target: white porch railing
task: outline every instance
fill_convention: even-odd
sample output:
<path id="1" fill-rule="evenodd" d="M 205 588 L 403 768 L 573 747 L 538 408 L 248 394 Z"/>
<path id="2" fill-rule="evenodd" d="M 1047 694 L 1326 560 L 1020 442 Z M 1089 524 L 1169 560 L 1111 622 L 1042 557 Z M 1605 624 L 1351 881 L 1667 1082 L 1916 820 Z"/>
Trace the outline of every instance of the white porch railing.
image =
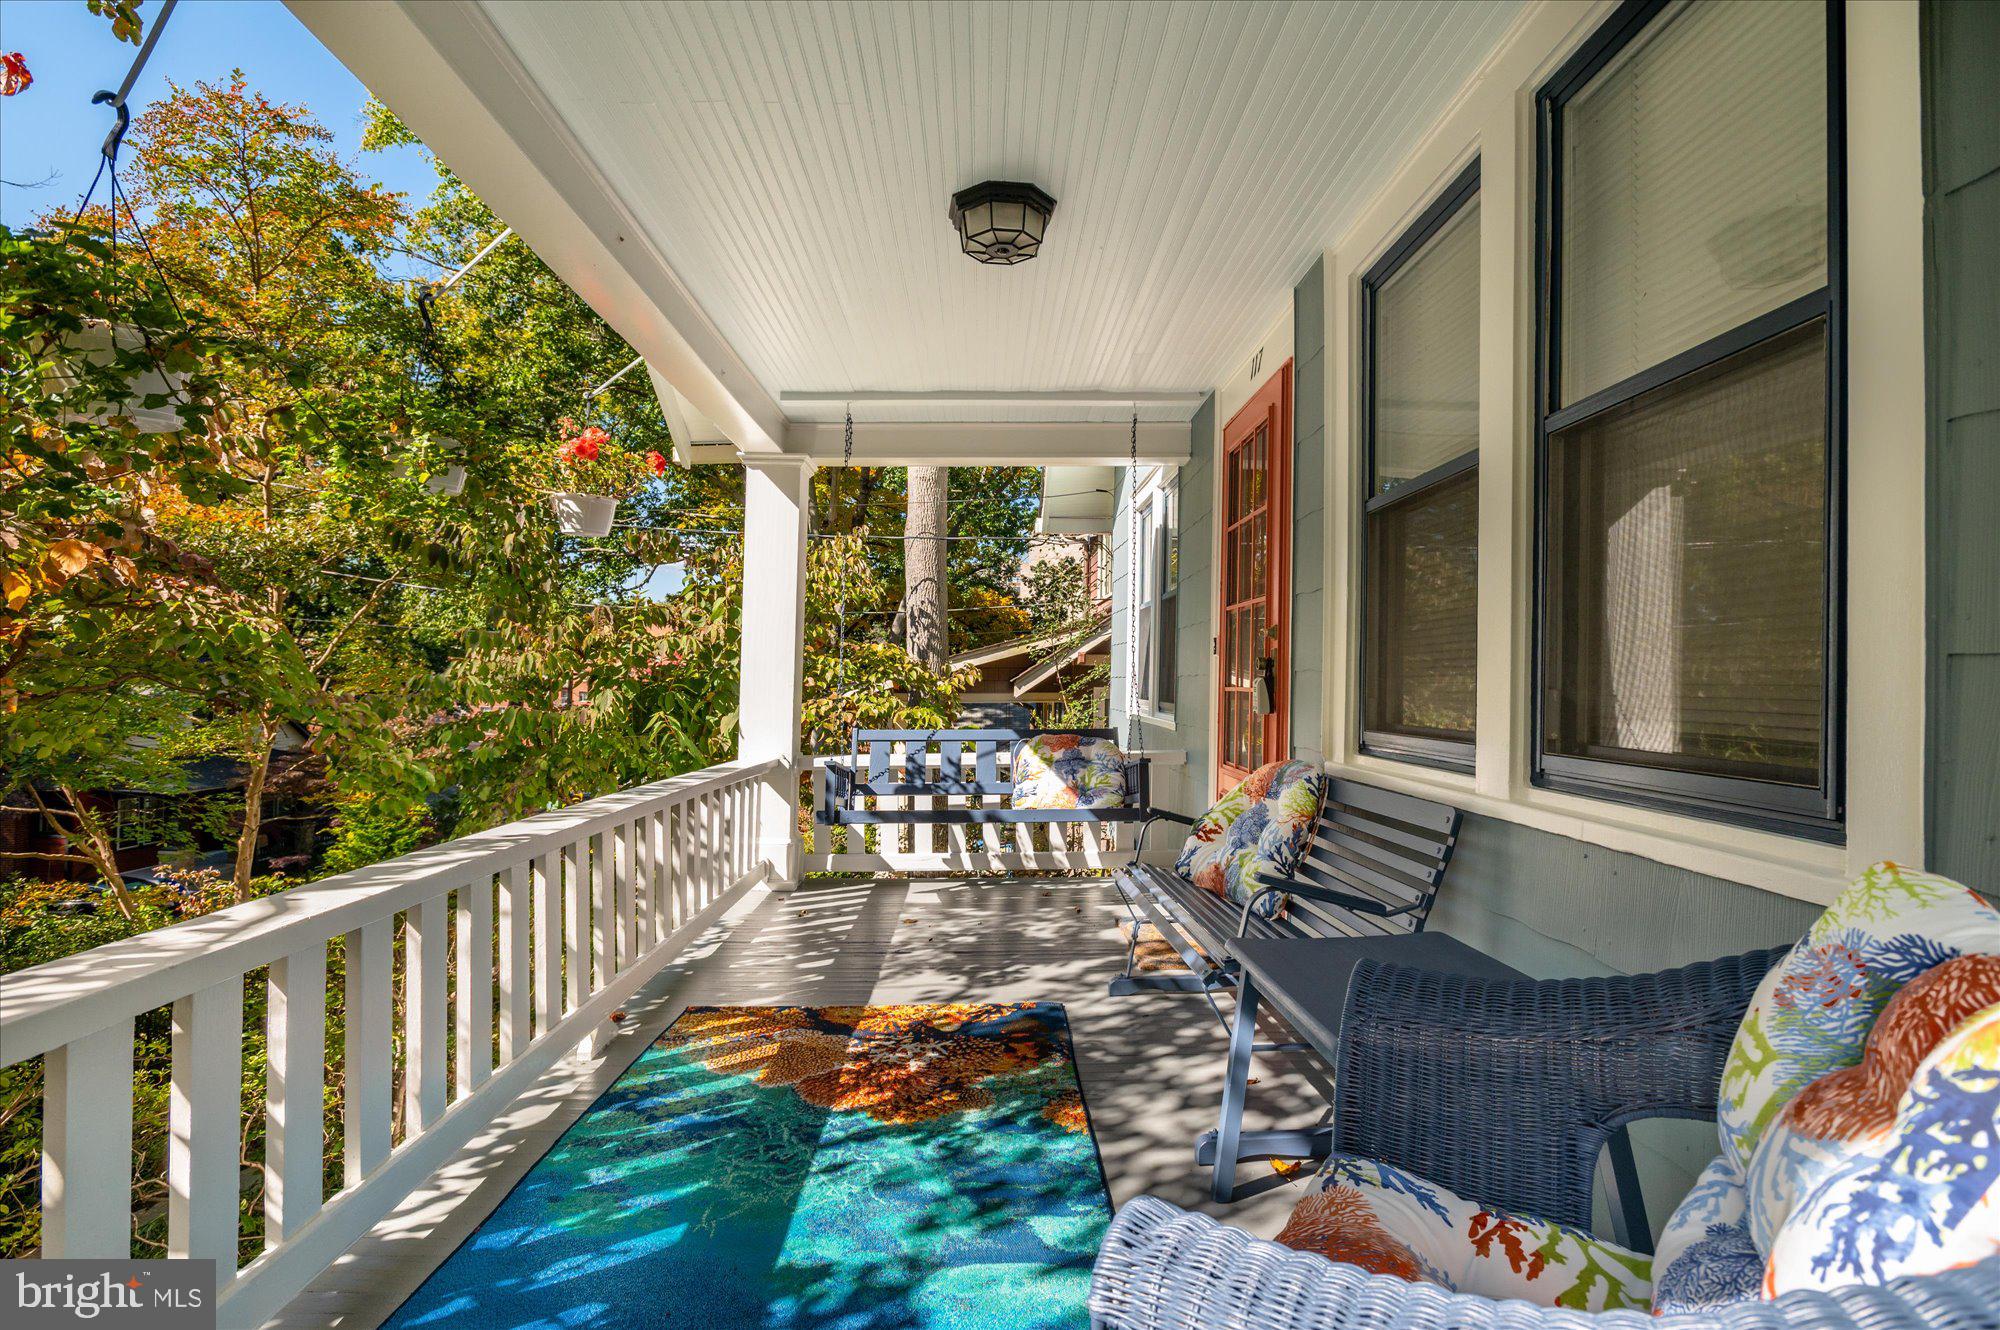
<path id="1" fill-rule="evenodd" d="M 1137 823 L 1108 823 L 1097 826 L 1049 824 L 934 824 L 831 827 L 812 820 L 802 864 L 805 872 L 956 872 L 972 874 L 1027 871 L 1103 869 L 1129 863 Z M 980 796 L 872 796 L 879 810 L 925 806 L 932 808 L 983 806 Z M 815 810 L 826 806 L 828 763 L 851 761 L 845 753 L 810 756 L 810 805 Z M 1186 754 L 1179 749 L 1132 753 L 1149 758 L 1156 783 L 1161 769 L 1185 764 Z M 1000 779 L 1011 780 L 1011 752 L 1003 748 L 998 755 Z M 891 756 L 891 766 L 900 771 L 907 755 L 899 745 Z M 934 776 L 939 769 L 940 755 L 930 752 L 927 765 Z M 984 806 L 1005 806 L 1005 796 L 984 798 Z"/>
<path id="2" fill-rule="evenodd" d="M 0 984 L 0 1066 L 44 1055 L 43 1256 L 125 1258 L 132 1254 L 134 1018 L 171 1004 L 171 1090 L 168 1131 L 168 1255 L 216 1261 L 222 1326 L 252 1326 L 269 1317 L 567 1052 L 600 1036 L 611 1013 L 768 871 L 755 857 L 757 788 L 780 764 L 742 760 L 536 816 L 8 976 Z M 245 978 L 268 966 L 268 1051 L 262 1254 L 238 1268 Z M 324 1198 L 323 1119 L 328 945 L 345 939 L 344 1186 Z M 401 1139 L 392 1139 L 396 942 L 401 934 L 404 1072 Z"/>

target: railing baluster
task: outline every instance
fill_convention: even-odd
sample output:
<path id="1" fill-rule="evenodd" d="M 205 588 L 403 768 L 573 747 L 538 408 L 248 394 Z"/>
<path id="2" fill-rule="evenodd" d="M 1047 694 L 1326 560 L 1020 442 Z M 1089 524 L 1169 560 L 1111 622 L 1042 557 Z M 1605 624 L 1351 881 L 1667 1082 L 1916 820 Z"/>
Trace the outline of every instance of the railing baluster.
<path id="1" fill-rule="evenodd" d="M 345 1136 L 345 1185 L 351 1188 L 360 1184 L 390 1154 L 393 1081 L 392 1062 L 393 954 L 392 919 L 371 922 L 346 935 L 345 956 L 346 973 L 345 1002 L 346 1038 L 344 1074 Z"/>
<path id="2" fill-rule="evenodd" d="M 565 882 L 565 918 L 564 1015 L 580 1007 L 589 994 L 590 965 L 588 947 L 590 903 L 587 879 L 589 868 L 589 837 L 567 843 L 562 853 Z"/>
<path id="3" fill-rule="evenodd" d="M 240 1183 L 243 979 L 237 976 L 175 1001 L 172 1010 L 168 1159 L 168 1257 L 215 1260 L 219 1283 L 226 1283 L 236 1272 Z"/>
<path id="4" fill-rule="evenodd" d="M 326 955 L 324 944 L 316 944 L 271 964 L 267 988 L 268 1025 L 265 1187 L 264 1196 L 265 1244 L 267 1251 L 294 1235 L 318 1212 L 322 1199 L 325 1033 Z"/>
<path id="5" fill-rule="evenodd" d="M 50 1051 L 45 1057 L 41 1181 L 42 1211 L 41 1255 L 46 1258 L 128 1259 L 131 1255 L 134 1022 L 130 1017 Z"/>
<path id="6" fill-rule="evenodd" d="M 462 1097 L 484 1082 L 491 1070 L 493 989 L 493 923 L 494 893 L 490 874 L 481 871 L 470 884 L 459 888 L 456 915 L 456 1053 L 454 1067 L 456 1093 Z"/>
<path id="7" fill-rule="evenodd" d="M 673 928 L 671 901 L 673 886 L 670 855 L 671 834 L 670 809 L 662 808 L 655 811 L 648 824 L 651 847 L 652 887 L 649 899 L 653 921 L 653 935 L 656 942 L 669 936 Z"/>
<path id="8" fill-rule="evenodd" d="M 676 927 L 684 926 L 696 911 L 694 901 L 697 888 L 699 853 L 699 806 L 697 800 L 685 799 L 677 806 L 676 907 Z"/>
<path id="9" fill-rule="evenodd" d="M 512 865 L 502 872 L 499 902 L 499 949 L 498 966 L 501 995 L 499 1013 L 499 1059 L 503 1065 L 519 1055 L 531 1038 L 530 940 L 531 936 L 530 894 L 531 863 L 525 860 Z"/>
<path id="10" fill-rule="evenodd" d="M 654 865 L 654 830 L 657 815 L 648 812 L 633 824 L 635 872 L 636 955 L 642 955 L 650 950 L 656 938 L 655 919 L 656 887 Z"/>
<path id="11" fill-rule="evenodd" d="M 617 915 L 617 934 L 613 973 L 620 972 L 632 965 L 637 957 L 637 825 L 623 821 L 605 835 L 613 844 L 613 862 Z"/>
<path id="12" fill-rule="evenodd" d="M 562 859 L 556 852 L 544 853 L 535 863 L 533 883 L 534 943 L 532 962 L 534 971 L 533 1000 L 535 1017 L 534 1034 L 538 1036 L 550 1030 L 561 1017 L 561 979 L 563 944 L 561 875 Z"/>
<path id="13" fill-rule="evenodd" d="M 616 882 L 612 864 L 614 834 L 608 830 L 593 838 L 589 858 L 592 898 L 591 952 L 588 963 L 593 966 L 594 982 L 593 992 L 606 986 L 615 975 Z"/>
<path id="14" fill-rule="evenodd" d="M 412 1137 L 434 1123 L 447 1105 L 446 1056 L 447 1015 L 446 1006 L 446 940 L 448 896 L 440 896 L 410 906 L 405 915 L 405 1017 L 405 1139 Z"/>

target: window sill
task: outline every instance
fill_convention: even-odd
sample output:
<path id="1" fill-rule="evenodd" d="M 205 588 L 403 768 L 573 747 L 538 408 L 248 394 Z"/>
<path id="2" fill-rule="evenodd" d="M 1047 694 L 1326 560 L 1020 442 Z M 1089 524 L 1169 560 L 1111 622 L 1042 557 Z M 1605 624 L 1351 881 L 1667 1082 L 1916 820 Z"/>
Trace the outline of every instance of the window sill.
<path id="1" fill-rule="evenodd" d="M 1143 723 L 1154 727 L 1172 731 L 1176 729 L 1174 712 L 1161 712 L 1142 705 L 1133 709 L 1129 714 Z"/>
<path id="2" fill-rule="evenodd" d="M 1328 771 L 1449 804 L 1471 812 L 1815 904 L 1831 904 L 1865 862 L 1852 862 L 1845 847 L 1652 810 L 1610 803 L 1522 785 L 1511 799 L 1478 792 L 1472 777 L 1362 754 L 1346 762 L 1327 762 Z"/>

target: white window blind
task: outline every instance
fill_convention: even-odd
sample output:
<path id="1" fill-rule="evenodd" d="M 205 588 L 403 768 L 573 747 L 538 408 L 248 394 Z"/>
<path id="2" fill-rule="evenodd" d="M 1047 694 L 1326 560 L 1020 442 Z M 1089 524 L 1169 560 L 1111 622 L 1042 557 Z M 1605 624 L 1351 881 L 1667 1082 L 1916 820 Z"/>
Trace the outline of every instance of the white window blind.
<path id="1" fill-rule="evenodd" d="M 1726 3 L 1704 0 L 1664 14 L 1570 101 L 1563 112 L 1559 406 L 1577 401 L 1827 284 L 1827 14 L 1821 0 L 1761 0 Z"/>
<path id="2" fill-rule="evenodd" d="M 1376 296 L 1373 404 L 1375 416 L 1373 493 L 1382 494 L 1478 447 L 1479 206 L 1476 198 L 1465 205 L 1383 284 Z"/>

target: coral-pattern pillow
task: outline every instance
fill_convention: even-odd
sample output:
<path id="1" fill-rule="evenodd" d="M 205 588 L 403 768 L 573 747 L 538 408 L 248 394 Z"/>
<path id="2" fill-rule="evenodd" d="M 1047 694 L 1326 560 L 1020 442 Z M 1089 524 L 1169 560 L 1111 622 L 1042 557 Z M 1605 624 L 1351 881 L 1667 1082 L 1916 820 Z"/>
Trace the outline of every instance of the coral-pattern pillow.
<path id="1" fill-rule="evenodd" d="M 1578 1229 L 1527 1216 L 1485 1208 L 1421 1177 L 1363 1158 L 1336 1154 L 1325 1162 L 1276 1239 L 1279 1243 L 1378 1273 L 1492 1299 L 1520 1299 L 1543 1306 L 1592 1311 L 1650 1306 L 1649 1258 L 1599 1240 Z"/>
<path id="2" fill-rule="evenodd" d="M 1896 1111 L 1893 1128 L 1874 1148 L 1857 1155 L 1824 1179 L 1798 1205 L 1776 1235 L 1767 1266 L 1766 1292 L 1770 1297 L 1797 1289 L 1883 1283 L 1898 1276 L 1927 1274 L 1971 1264 L 2000 1252 L 2000 1004 L 1972 1015 L 1925 1057 Z"/>
<path id="3" fill-rule="evenodd" d="M 1718 1104 L 1718 1121 L 1723 1154 L 1747 1173 L 1756 1144 L 1794 1095 L 1822 1075 L 1859 1062 L 1867 1034 L 1890 997 L 1905 983 L 1954 955 L 2000 952 L 2000 912 L 1958 883 L 1884 862 L 1870 868 L 1816 921 L 1800 944 L 1767 975 L 1750 1003 L 1725 1064 Z"/>
<path id="4" fill-rule="evenodd" d="M 1719 1157 L 1709 1165 L 1666 1223 L 1657 1242 L 1653 1260 L 1653 1311 L 1657 1314 L 1708 1310 L 1760 1298 L 1764 1275 L 1764 1259 L 1748 1230 L 1746 1185 L 1738 1169 L 1728 1157 Z"/>
<path id="5" fill-rule="evenodd" d="M 1124 757 L 1114 740 L 1067 734 L 1047 734 L 1019 741 L 1014 750 L 1012 807 L 1019 809 L 1063 810 L 1121 808 L 1128 804 Z"/>
<path id="6" fill-rule="evenodd" d="M 1236 904 L 1248 902 L 1270 881 L 1294 876 L 1307 849 L 1312 826 L 1320 813 L 1329 784 L 1323 771 L 1315 764 L 1295 760 L 1270 763 L 1260 767 L 1207 811 L 1186 840 L 1174 867 L 1178 874 Z M 1286 900 L 1273 894 L 1258 905 L 1259 914 L 1268 918 L 1283 910 Z"/>
<path id="7" fill-rule="evenodd" d="M 1856 1065 L 1823 1075 L 1793 1097 L 1760 1140 L 1747 1173 L 1749 1229 L 1760 1251 L 1767 1253 L 1798 1201 L 1854 1159 L 1878 1149 L 1896 1129 L 1898 1107 L 1925 1057 L 1973 1014 L 2000 1002 L 2000 955 L 1965 955 L 1943 962 L 1907 983 L 1890 999 L 1868 1035 L 1862 1059 Z"/>

